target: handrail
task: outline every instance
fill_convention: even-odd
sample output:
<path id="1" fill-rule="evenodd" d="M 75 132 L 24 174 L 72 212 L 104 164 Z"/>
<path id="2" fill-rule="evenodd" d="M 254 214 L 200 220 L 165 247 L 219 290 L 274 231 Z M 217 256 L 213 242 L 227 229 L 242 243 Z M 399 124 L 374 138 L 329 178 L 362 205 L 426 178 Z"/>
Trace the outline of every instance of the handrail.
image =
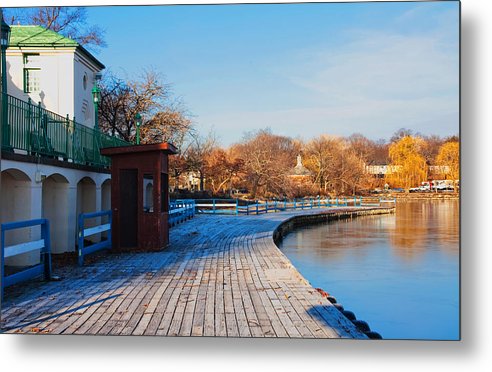
<path id="1" fill-rule="evenodd" d="M 2 124 L 2 150 L 12 151 L 19 150 L 29 155 L 48 157 L 78 164 L 89 165 L 101 168 L 107 168 L 110 164 L 110 158 L 100 155 L 100 149 L 106 147 L 126 146 L 131 144 L 119 138 L 113 137 L 94 129 L 78 123 L 73 119 L 59 115 L 42 107 L 41 103 L 34 105 L 29 98 L 27 102 L 7 94 L 3 93 L 7 113 L 6 122 Z"/>
<path id="2" fill-rule="evenodd" d="M 195 200 L 183 199 L 185 200 L 177 200 L 169 202 L 168 222 L 168 226 L 170 227 L 174 226 L 179 223 L 183 222 L 194 217 L 195 213 Z"/>
<path id="3" fill-rule="evenodd" d="M 253 214 L 259 214 L 291 210 L 350 206 L 356 207 L 365 206 L 379 206 L 383 203 L 396 203 L 396 199 L 392 199 L 385 200 L 379 199 L 372 201 L 376 198 L 366 198 L 354 196 L 353 197 L 315 198 L 306 198 L 289 200 L 285 199 L 264 200 L 248 201 L 236 199 L 196 199 L 196 209 L 198 214 L 244 214 L 248 215 Z"/>
<path id="4" fill-rule="evenodd" d="M 36 219 L 32 220 L 5 223 L 1 225 L 0 275 L 2 276 L 2 283 L 0 296 L 3 298 L 4 287 L 9 286 L 38 276 L 44 274 L 45 280 L 51 280 L 51 247 L 49 221 L 46 219 Z M 30 252 L 40 250 L 41 262 L 33 266 L 31 266 L 13 274 L 6 276 L 4 268 L 5 262 L 5 258 L 19 255 L 25 253 Z M 5 245 L 5 235 L 6 231 L 35 226 L 41 226 L 41 239 L 8 246 Z"/>
<path id="5" fill-rule="evenodd" d="M 84 256 L 86 255 L 102 249 L 111 248 L 112 246 L 112 210 L 103 211 L 88 213 L 81 213 L 78 217 L 78 244 L 77 248 L 78 252 L 78 265 L 82 266 L 84 262 Z M 107 231 L 107 239 L 91 245 L 85 247 L 84 238 L 101 233 Z M 103 217 L 107 216 L 108 220 L 106 223 L 91 227 L 85 229 L 85 219 Z"/>

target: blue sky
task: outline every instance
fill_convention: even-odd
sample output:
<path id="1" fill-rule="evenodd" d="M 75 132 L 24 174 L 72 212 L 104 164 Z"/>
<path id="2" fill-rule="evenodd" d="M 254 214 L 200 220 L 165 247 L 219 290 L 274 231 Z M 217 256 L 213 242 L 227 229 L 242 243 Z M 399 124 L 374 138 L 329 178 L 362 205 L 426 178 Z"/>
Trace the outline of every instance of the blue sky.
<path id="1" fill-rule="evenodd" d="M 372 139 L 389 138 L 397 129 L 404 127 L 426 134 L 451 135 L 459 133 L 459 3 L 452 2 L 281 4 L 236 5 L 100 7 L 89 8 L 89 21 L 105 28 L 108 47 L 97 53 L 98 58 L 117 75 L 133 77 L 149 66 L 162 73 L 166 81 L 172 83 L 175 95 L 180 96 L 193 114 L 197 128 L 204 133 L 213 128 L 224 146 L 239 141 L 246 132 L 268 127 L 275 133 L 306 139 L 322 134 L 340 135 L 344 136 L 359 132 Z"/>

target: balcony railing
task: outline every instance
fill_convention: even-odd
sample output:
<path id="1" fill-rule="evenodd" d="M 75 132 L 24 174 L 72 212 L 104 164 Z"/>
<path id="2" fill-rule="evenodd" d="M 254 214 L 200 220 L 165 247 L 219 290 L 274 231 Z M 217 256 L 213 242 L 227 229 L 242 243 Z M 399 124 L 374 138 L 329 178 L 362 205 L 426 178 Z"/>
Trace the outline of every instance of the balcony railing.
<path id="1" fill-rule="evenodd" d="M 64 117 L 43 108 L 30 102 L 26 102 L 15 97 L 5 94 L 3 103 L 7 110 L 2 119 L 2 150 L 11 151 L 44 157 L 48 157 L 78 164 L 94 166 L 100 168 L 107 168 L 110 164 L 110 158 L 100 155 L 100 149 L 107 147 L 127 146 L 131 144 L 122 139 L 105 134 L 71 120 L 68 116 Z"/>

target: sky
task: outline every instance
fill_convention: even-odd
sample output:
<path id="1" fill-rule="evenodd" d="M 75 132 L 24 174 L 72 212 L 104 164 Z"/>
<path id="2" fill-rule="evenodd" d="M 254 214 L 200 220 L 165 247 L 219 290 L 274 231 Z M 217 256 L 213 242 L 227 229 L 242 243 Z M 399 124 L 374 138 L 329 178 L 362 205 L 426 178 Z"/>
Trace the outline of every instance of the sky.
<path id="1" fill-rule="evenodd" d="M 454 1 L 436 2 L 283 4 L 143 6 L 89 7 L 88 22 L 105 28 L 107 47 L 95 54 L 112 72 L 123 77 L 135 77 L 150 67 L 161 73 L 166 82 L 171 83 L 174 95 L 180 97 L 191 112 L 197 129 L 204 134 L 211 130 L 215 131 L 224 146 L 241 140 L 245 133 L 268 127 L 274 133 L 307 140 L 321 134 L 347 136 L 353 133 L 361 133 L 371 139 L 389 138 L 398 129 L 404 127 L 423 134 L 453 135 L 459 132 L 459 3 Z"/>

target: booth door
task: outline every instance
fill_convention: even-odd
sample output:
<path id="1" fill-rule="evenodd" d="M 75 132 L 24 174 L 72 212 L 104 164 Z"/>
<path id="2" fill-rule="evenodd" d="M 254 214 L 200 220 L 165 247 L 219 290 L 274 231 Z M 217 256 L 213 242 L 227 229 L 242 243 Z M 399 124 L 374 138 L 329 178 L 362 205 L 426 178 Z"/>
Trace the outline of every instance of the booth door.
<path id="1" fill-rule="evenodd" d="M 119 207 L 120 215 L 120 226 L 119 230 L 120 240 L 120 246 L 123 248 L 133 248 L 138 246 L 137 236 L 138 216 L 138 173 L 137 169 L 121 169 L 119 176 L 120 203 Z"/>

